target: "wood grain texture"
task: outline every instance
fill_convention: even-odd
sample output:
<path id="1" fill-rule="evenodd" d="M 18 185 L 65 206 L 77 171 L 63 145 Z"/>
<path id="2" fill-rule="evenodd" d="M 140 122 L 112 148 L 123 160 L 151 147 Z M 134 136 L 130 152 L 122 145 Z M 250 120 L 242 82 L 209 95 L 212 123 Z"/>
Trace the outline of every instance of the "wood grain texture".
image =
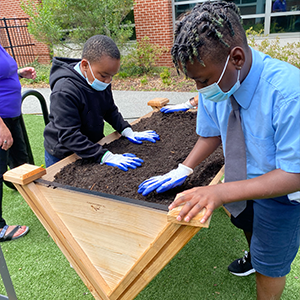
<path id="1" fill-rule="evenodd" d="M 169 99 L 167 98 L 161 98 L 157 97 L 159 98 L 155 98 L 149 101 L 148 101 L 147 105 L 152 107 L 154 109 L 159 109 L 166 105 L 169 101 Z"/>
<path id="2" fill-rule="evenodd" d="M 203 227 L 208 228 L 210 223 L 211 217 L 210 215 L 209 219 L 204 223 L 200 223 L 200 222 L 204 215 L 206 210 L 206 208 L 202 209 L 190 222 L 187 222 L 183 220 L 178 222 L 177 218 L 183 206 L 184 205 L 181 205 L 177 207 L 168 212 L 167 218 L 168 222 L 177 223 L 177 224 L 193 226 L 198 227 Z M 213 185 L 221 183 L 221 179 L 224 174 L 224 165 L 221 169 L 210 183 L 209 185 Z M 183 194 L 181 193 L 177 195 L 176 194 L 175 200 Z"/>
<path id="3" fill-rule="evenodd" d="M 3 176 L 4 180 L 9 181 L 16 184 L 25 185 L 41 177 L 46 174 L 46 170 L 44 168 L 33 165 L 28 164 L 24 164 L 20 166 L 10 170 L 6 172 Z"/>

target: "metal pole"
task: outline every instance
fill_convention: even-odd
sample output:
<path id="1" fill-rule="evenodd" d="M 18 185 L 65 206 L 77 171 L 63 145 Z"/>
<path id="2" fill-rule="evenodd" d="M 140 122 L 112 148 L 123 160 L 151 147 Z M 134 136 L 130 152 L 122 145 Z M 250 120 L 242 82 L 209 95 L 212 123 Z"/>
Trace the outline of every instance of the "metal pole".
<path id="1" fill-rule="evenodd" d="M 2 250 L 0 245 L 0 271 L 1 275 L 8 297 L 4 296 L 5 295 L 0 295 L 0 300 L 5 299 L 13 300 L 17 300 L 17 297 L 13 286 L 9 272 L 7 266 Z"/>
<path id="2" fill-rule="evenodd" d="M 15 54 L 14 53 L 13 46 L 11 41 L 10 34 L 8 28 L 7 21 L 6 23 L 6 18 L 3 18 L 4 23 L 7 34 L 8 39 L 9 43 L 13 58 L 16 60 Z"/>

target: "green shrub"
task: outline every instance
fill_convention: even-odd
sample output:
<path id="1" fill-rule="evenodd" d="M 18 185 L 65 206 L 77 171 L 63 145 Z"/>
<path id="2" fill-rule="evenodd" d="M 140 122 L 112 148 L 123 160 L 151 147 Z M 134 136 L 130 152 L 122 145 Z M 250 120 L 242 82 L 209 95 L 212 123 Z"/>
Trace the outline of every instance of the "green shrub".
<path id="1" fill-rule="evenodd" d="M 169 69 L 165 68 L 163 71 L 163 72 L 160 73 L 160 77 L 162 80 L 163 84 L 170 86 L 168 85 L 170 85 L 172 81 L 171 79 L 171 75 Z"/>
<path id="2" fill-rule="evenodd" d="M 300 68 L 300 42 L 287 43 L 286 45 L 281 45 L 279 36 L 275 40 L 271 40 L 266 36 L 263 35 L 261 30 L 258 32 L 254 31 L 252 27 L 245 31 L 248 39 L 248 44 L 252 47 L 272 57 L 280 60 L 285 61 L 299 68 Z"/>
<path id="3" fill-rule="evenodd" d="M 120 71 L 119 73 L 115 75 L 115 76 L 119 78 L 124 79 L 130 76 L 126 73 L 128 72 Z"/>
<path id="4" fill-rule="evenodd" d="M 121 71 L 127 72 L 129 76 L 134 76 L 152 73 L 156 71 L 156 64 L 161 54 L 166 50 L 165 48 L 155 44 L 151 44 L 148 36 L 144 36 L 141 41 L 136 43 L 126 56 L 122 57 Z"/>
<path id="5" fill-rule="evenodd" d="M 142 85 L 143 84 L 144 85 L 148 83 L 148 80 L 146 75 L 144 75 L 140 81 Z"/>

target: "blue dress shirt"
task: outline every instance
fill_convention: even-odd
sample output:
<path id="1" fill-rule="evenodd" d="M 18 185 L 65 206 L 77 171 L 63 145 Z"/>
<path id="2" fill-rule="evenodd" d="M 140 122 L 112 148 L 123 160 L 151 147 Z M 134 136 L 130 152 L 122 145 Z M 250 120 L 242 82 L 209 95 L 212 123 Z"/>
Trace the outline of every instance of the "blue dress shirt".
<path id="1" fill-rule="evenodd" d="M 252 54 L 252 66 L 247 76 L 242 83 L 240 87 L 234 94 L 234 96 L 241 107 L 240 111 L 241 115 L 243 131 L 245 136 L 247 163 L 247 178 L 254 178 L 279 168 L 287 172 L 296 173 L 300 173 L 300 70 L 297 68 L 285 62 L 273 58 L 251 48 Z M 228 99 L 222 102 L 216 103 L 204 99 L 199 92 L 199 99 L 197 121 L 197 134 L 204 137 L 221 136 L 222 142 L 225 146 L 228 119 L 231 108 L 230 100 Z M 296 199 L 300 194 L 298 191 Z"/>

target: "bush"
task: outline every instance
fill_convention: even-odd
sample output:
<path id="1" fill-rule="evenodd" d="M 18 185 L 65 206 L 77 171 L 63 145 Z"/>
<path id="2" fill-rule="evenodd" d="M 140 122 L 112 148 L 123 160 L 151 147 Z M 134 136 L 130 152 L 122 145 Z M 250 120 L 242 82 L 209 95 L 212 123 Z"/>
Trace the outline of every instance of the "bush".
<path id="1" fill-rule="evenodd" d="M 171 75 L 169 69 L 165 68 L 163 71 L 163 72 L 160 73 L 160 77 L 162 80 L 163 84 L 170 86 L 168 85 L 170 85 L 172 80 L 171 79 Z"/>
<path id="2" fill-rule="evenodd" d="M 129 75 L 128 76 L 127 72 L 121 71 L 119 73 L 115 75 L 117 77 L 123 79 L 127 78 Z"/>
<path id="3" fill-rule="evenodd" d="M 300 42 L 288 43 L 285 45 L 281 45 L 279 36 L 274 40 L 270 40 L 268 37 L 263 35 L 261 30 L 258 32 L 254 31 L 252 27 L 246 31 L 247 38 L 248 38 L 248 45 L 272 57 L 280 60 L 285 61 L 299 68 L 300 68 Z"/>
<path id="4" fill-rule="evenodd" d="M 149 37 L 145 36 L 140 42 L 137 42 L 135 46 L 131 49 L 127 55 L 122 58 L 121 69 L 122 72 L 126 72 L 130 76 L 142 75 L 151 73 L 156 72 L 156 63 L 162 53 L 166 51 L 165 48 L 155 44 L 151 44 Z"/>
<path id="5" fill-rule="evenodd" d="M 148 83 L 148 80 L 146 75 L 144 75 L 140 81 L 142 85 L 143 84 L 144 85 Z"/>

